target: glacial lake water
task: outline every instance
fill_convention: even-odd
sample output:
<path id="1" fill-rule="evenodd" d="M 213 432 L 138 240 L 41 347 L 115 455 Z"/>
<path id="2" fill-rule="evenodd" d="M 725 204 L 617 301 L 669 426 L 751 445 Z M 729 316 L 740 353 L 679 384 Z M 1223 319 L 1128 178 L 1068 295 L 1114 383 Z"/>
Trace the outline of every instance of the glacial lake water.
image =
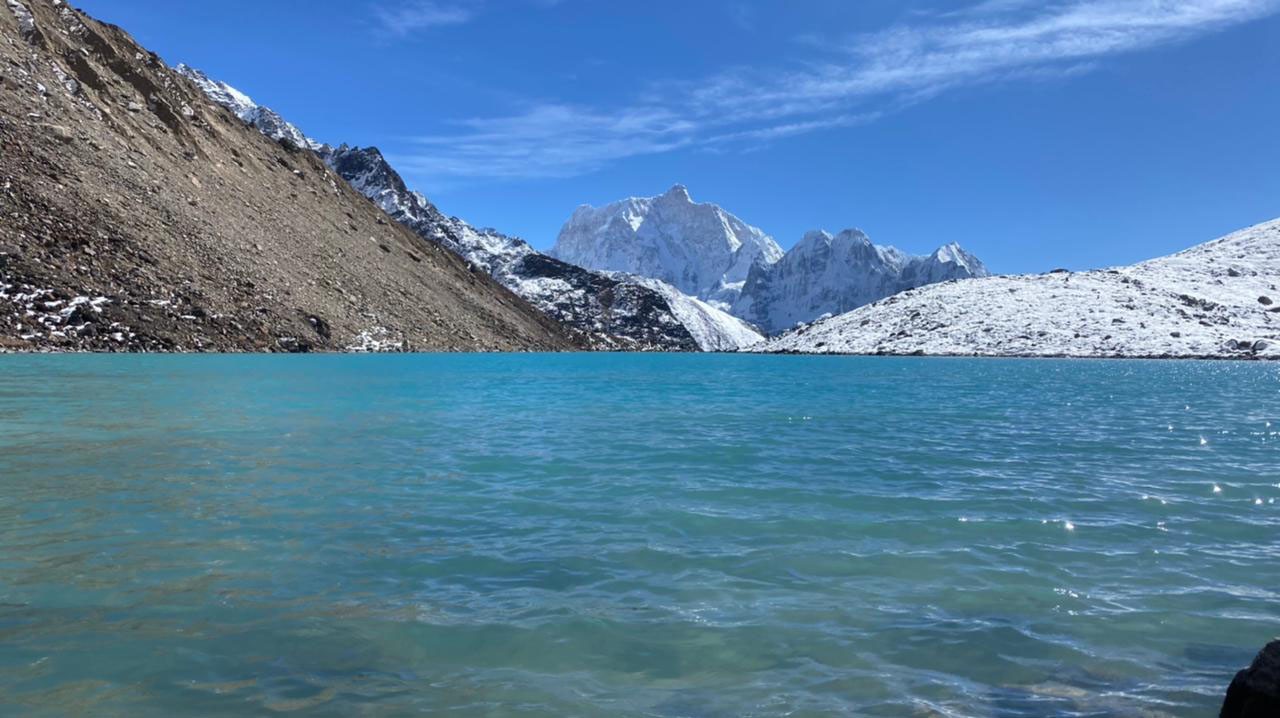
<path id="1" fill-rule="evenodd" d="M 716 356 L 549 356 L 208 357 L 0 356 L 0 715 L 29 716 L 836 716 L 1214 716 L 1232 674 L 1280 630 L 1280 366 L 1266 364 Z"/>

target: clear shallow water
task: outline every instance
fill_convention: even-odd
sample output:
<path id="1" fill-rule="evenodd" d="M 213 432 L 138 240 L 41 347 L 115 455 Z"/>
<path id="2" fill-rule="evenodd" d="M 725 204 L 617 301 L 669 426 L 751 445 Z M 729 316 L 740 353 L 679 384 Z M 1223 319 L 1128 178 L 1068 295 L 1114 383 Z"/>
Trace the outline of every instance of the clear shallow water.
<path id="1" fill-rule="evenodd" d="M 564 716 L 1199 716 L 1215 714 L 1229 679 L 1280 626 L 1280 366 L 1250 364 L 928 360 L 856 358 L 589 355 L 398 357 L 0 357 L 0 715 L 242 716 L 249 715 L 390 716 L 413 714 Z"/>

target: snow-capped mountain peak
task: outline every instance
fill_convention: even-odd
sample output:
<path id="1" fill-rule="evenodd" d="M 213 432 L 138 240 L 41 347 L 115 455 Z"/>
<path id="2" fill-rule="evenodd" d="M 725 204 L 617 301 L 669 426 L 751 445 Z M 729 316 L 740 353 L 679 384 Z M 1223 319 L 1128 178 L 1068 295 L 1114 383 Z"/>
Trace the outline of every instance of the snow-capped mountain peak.
<path id="1" fill-rule="evenodd" d="M 559 258 L 593 269 L 624 272 L 662 280 L 682 291 L 721 306 L 732 303 L 756 260 L 772 263 L 782 256 L 782 250 L 768 235 L 713 204 L 695 202 L 685 186 L 677 184 L 661 195 L 647 198 L 632 197 L 597 208 L 589 206 L 580 207 L 565 225 L 551 254 Z"/>
<path id="2" fill-rule="evenodd" d="M 688 189 L 685 185 L 677 183 L 670 188 L 667 192 L 661 195 L 660 199 L 670 202 L 688 204 L 694 204 Z"/>

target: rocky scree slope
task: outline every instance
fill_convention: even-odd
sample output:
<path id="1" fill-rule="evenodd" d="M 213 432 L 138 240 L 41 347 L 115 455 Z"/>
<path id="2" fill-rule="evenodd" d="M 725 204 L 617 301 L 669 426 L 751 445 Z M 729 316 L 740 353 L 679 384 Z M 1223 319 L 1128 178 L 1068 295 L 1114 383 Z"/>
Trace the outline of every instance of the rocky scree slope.
<path id="1" fill-rule="evenodd" d="M 926 355 L 1218 358 L 1280 358 L 1280 220 L 1265 223 L 1177 254 L 1125 267 L 1076 273 L 1062 272 L 1028 276 L 1005 276 L 949 282 L 906 292 L 869 306 L 793 331 L 757 348 L 769 352 Z"/>
<path id="2" fill-rule="evenodd" d="M 740 296 L 731 310 L 733 314 L 755 324 L 772 335 L 824 316 L 840 314 L 909 289 L 949 280 L 989 276 L 981 261 L 952 242 L 928 256 L 911 256 L 893 247 L 874 245 L 866 234 L 855 228 L 833 235 L 823 231 L 810 232 L 778 261 L 771 264 L 758 263 L 752 267 Z"/>
<path id="3" fill-rule="evenodd" d="M 219 351 L 562 349 L 575 346 L 563 330 L 486 275 L 392 222 L 314 156 L 269 139 L 223 108 L 116 27 L 99 23 L 58 0 L 7 0 L 0 8 L 0 315 L 0 348 L 12 350 Z"/>

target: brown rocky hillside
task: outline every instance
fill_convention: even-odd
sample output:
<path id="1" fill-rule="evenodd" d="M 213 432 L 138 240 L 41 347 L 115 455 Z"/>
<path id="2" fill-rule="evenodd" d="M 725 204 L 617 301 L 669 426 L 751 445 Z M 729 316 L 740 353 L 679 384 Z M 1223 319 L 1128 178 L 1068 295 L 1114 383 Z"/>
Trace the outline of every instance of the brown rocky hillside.
<path id="1" fill-rule="evenodd" d="M 287 351 L 370 349 L 445 350 L 554 350 L 574 347 L 566 331 L 458 257 L 400 226 L 330 171 L 313 153 L 275 143 L 207 99 L 200 91 L 116 27 L 97 22 L 59 0 L 4 0 L 0 5 L 0 350 Z"/>

